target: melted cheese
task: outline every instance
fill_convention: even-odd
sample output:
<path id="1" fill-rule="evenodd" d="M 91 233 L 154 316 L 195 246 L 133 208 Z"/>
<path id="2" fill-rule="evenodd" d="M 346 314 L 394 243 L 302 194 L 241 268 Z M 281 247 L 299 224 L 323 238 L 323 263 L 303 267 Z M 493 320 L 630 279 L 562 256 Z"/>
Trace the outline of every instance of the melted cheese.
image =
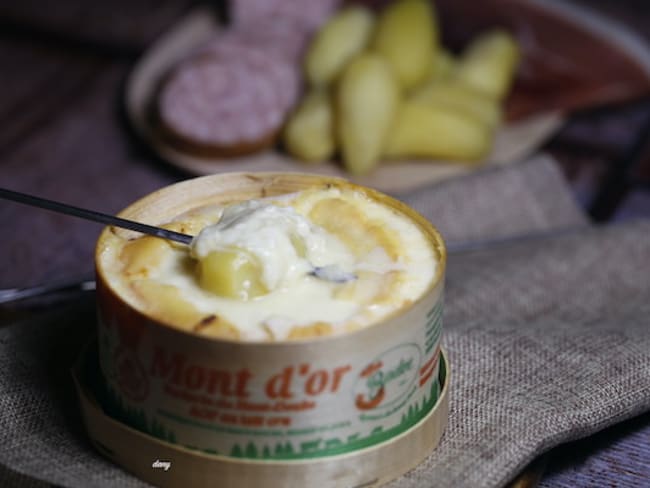
<path id="1" fill-rule="evenodd" d="M 159 256 L 143 276 L 125 273 L 126 266 L 120 257 L 130 244 L 119 237 L 109 245 L 103 258 L 110 282 L 129 303 L 168 324 L 169 312 L 149 294 L 137 293 L 151 282 L 173 287 L 183 308 L 189 306 L 195 313 L 185 322 L 179 320 L 168 325 L 190 329 L 202 334 L 220 336 L 223 330 L 234 331 L 240 340 L 281 340 L 318 334 L 337 334 L 375 323 L 415 301 L 427 290 L 436 272 L 436 258 L 429 242 L 420 228 L 404 215 L 355 191 L 332 188 L 306 191 L 273 199 L 252 200 L 223 208 L 209 207 L 196 209 L 174 220 L 209 223 L 195 238 L 190 249 L 171 245 L 164 259 Z M 221 297 L 201 288 L 195 272 L 195 262 L 215 251 L 233 247 L 246 250 L 257 258 L 268 293 L 249 300 L 241 300 Z M 314 267 L 333 266 L 357 278 L 343 284 L 314 276 Z M 196 315 L 206 317 L 204 321 L 196 321 Z M 296 237 L 302 244 L 296 247 Z"/>

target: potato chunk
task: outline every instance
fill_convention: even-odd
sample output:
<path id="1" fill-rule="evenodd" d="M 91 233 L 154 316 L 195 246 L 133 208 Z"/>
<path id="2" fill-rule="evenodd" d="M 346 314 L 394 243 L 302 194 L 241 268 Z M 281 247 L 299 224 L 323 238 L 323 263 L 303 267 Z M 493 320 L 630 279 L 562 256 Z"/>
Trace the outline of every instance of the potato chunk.
<path id="1" fill-rule="evenodd" d="M 461 57 L 455 73 L 456 79 L 499 100 L 505 97 L 511 86 L 520 56 L 520 49 L 514 37 L 506 31 L 500 30 L 493 30 L 481 35 L 472 41 Z"/>
<path id="2" fill-rule="evenodd" d="M 464 84 L 444 81 L 439 81 L 430 83 L 415 91 L 411 97 L 411 100 L 424 103 L 434 108 L 443 107 L 459 111 L 475 119 L 493 129 L 497 127 L 501 119 L 501 109 L 499 103 L 493 98 Z"/>
<path id="3" fill-rule="evenodd" d="M 368 53 L 357 57 L 346 66 L 339 83 L 337 103 L 338 113 L 337 125 L 344 165 L 353 174 L 367 173 L 377 164 L 383 147 L 384 140 L 392 124 L 399 97 L 398 85 L 387 62 L 380 55 Z"/>
<path id="4" fill-rule="evenodd" d="M 333 111 L 329 95 L 325 90 L 314 90 L 304 98 L 289 118 L 283 133 L 283 141 L 288 153 L 305 162 L 316 162 L 323 161 L 331 157 L 335 150 L 335 146 L 333 122 Z"/>
<path id="5" fill-rule="evenodd" d="M 431 1 L 427 0 L 397 0 L 385 8 L 378 19 L 375 33 L 371 47 L 388 60 L 399 81 L 400 85 L 405 89 L 409 89 L 426 80 L 430 75 L 433 69 L 438 43 L 438 35 L 436 22 Z"/>
<path id="6" fill-rule="evenodd" d="M 492 141 L 491 132 L 488 126 L 460 112 L 443 107 L 433 108 L 425 104 L 412 101 L 406 101 L 400 106 L 393 129 L 388 136 L 385 151 L 386 157 L 418 157 L 470 161 L 484 158 L 490 150 Z"/>
<path id="7" fill-rule="evenodd" d="M 269 293 L 262 280 L 262 269 L 260 264 L 254 256 L 245 250 L 234 248 L 230 248 L 212 252 L 198 261 L 197 268 L 200 286 L 206 290 L 223 297 L 241 300 L 248 300 Z"/>
<path id="8" fill-rule="evenodd" d="M 319 31 L 309 48 L 306 56 L 305 65 L 306 78 L 312 86 L 327 86 L 335 79 L 348 61 L 365 47 L 369 39 L 373 26 L 374 18 L 372 13 L 367 8 L 360 6 L 351 6 L 342 10 L 331 18 Z"/>

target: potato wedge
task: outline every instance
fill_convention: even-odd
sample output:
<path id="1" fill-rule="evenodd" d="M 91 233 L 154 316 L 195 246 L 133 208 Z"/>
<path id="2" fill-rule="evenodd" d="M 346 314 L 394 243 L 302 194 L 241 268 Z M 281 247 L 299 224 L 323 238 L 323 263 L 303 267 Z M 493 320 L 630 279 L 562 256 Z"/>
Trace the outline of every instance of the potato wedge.
<path id="1" fill-rule="evenodd" d="M 325 87 L 335 79 L 349 60 L 367 45 L 374 25 L 374 15 L 366 8 L 358 5 L 345 8 L 332 17 L 317 33 L 306 54 L 304 70 L 307 80 L 314 87 Z"/>
<path id="2" fill-rule="evenodd" d="M 339 82 L 336 104 L 337 114 L 337 131 L 344 164 L 350 173 L 357 174 L 367 173 L 376 165 L 380 157 L 385 139 L 393 120 L 399 97 L 399 87 L 387 61 L 380 55 L 372 53 L 364 53 L 353 59 L 344 69 Z"/>
<path id="3" fill-rule="evenodd" d="M 256 258 L 245 250 L 232 248 L 212 252 L 198 261 L 197 267 L 199 283 L 201 287 L 219 296 L 240 300 L 248 300 L 269 293 L 262 281 L 262 269 Z"/>
<path id="4" fill-rule="evenodd" d="M 298 106 L 290 116 L 283 131 L 283 142 L 286 149 L 291 155 L 304 162 L 321 162 L 330 158 L 336 149 L 333 122 L 333 110 L 330 98 L 326 90 L 313 90 L 305 96 Z"/>
<path id="5" fill-rule="evenodd" d="M 466 49 L 460 59 L 454 75 L 456 79 L 499 100 L 503 99 L 510 90 L 520 57 L 520 49 L 514 37 L 508 32 L 501 30 L 493 30 L 477 37 Z"/>
<path id="6" fill-rule="evenodd" d="M 445 107 L 459 111 L 485 124 L 493 130 L 497 127 L 501 119 L 502 111 L 498 101 L 482 92 L 474 89 L 467 85 L 461 83 L 448 81 L 434 81 L 414 91 L 410 98 L 411 100 L 429 105 L 434 108 L 439 107 Z"/>
<path id="7" fill-rule="evenodd" d="M 438 30 L 432 4 L 430 0 L 397 0 L 386 7 L 378 19 L 371 47 L 386 58 L 392 67 L 401 86 L 407 90 L 425 81 L 432 74 L 438 43 Z"/>
<path id="8" fill-rule="evenodd" d="M 434 108 L 426 104 L 409 100 L 402 103 L 398 109 L 394 125 L 387 138 L 384 155 L 391 158 L 404 157 L 429 158 L 468 161 L 475 161 L 484 158 L 490 150 L 492 141 L 491 131 L 488 126 L 470 117 L 459 111 L 441 107 Z"/>

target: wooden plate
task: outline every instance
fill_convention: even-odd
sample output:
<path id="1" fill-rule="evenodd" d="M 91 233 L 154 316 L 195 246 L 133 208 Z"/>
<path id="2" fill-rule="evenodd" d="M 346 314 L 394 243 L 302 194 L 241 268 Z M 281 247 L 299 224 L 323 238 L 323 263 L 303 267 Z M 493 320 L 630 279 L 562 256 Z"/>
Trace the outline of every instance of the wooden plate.
<path id="1" fill-rule="evenodd" d="M 131 72 L 126 85 L 126 107 L 128 116 L 137 133 L 165 161 L 194 175 L 200 175 L 236 171 L 281 171 L 304 172 L 346 177 L 356 183 L 376 188 L 386 192 L 400 192 L 470 172 L 477 168 L 509 164 L 523 159 L 535 152 L 563 124 L 565 111 L 608 101 L 618 101 L 628 95 L 626 91 L 604 89 L 596 92 L 596 100 L 584 99 L 575 104 L 576 96 L 561 97 L 562 103 L 547 105 L 524 82 L 524 117 L 508 123 L 498 131 L 492 153 L 482 165 L 470 165 L 440 161 L 413 161 L 389 162 L 382 164 L 370 174 L 358 177 L 350 177 L 337 162 L 328 162 L 318 165 L 306 165 L 275 149 L 237 158 L 203 158 L 182 152 L 171 146 L 154 131 L 150 122 L 151 109 L 159 82 L 164 74 L 190 51 L 222 29 L 208 8 L 196 8 L 149 48 Z M 493 0 L 498 3 L 519 5 L 518 15 L 525 18 L 527 27 L 537 25 L 526 16 L 536 19 L 535 15 L 543 12 L 542 19 L 547 22 L 549 16 L 561 17 L 565 23 L 563 29 L 579 39 L 583 36 L 582 31 L 588 31 L 592 37 L 606 38 L 618 43 L 620 50 L 631 54 L 627 57 L 643 59 L 648 53 L 641 42 L 623 28 L 608 22 L 583 9 L 569 8 L 555 2 L 543 5 L 536 0 L 514 2 L 510 0 Z M 650 67 L 647 57 L 638 65 Z M 446 5 L 454 2 L 441 1 L 443 13 Z M 519 108 L 523 97 L 515 97 Z M 553 111 L 547 111 L 546 106 L 553 106 Z"/>

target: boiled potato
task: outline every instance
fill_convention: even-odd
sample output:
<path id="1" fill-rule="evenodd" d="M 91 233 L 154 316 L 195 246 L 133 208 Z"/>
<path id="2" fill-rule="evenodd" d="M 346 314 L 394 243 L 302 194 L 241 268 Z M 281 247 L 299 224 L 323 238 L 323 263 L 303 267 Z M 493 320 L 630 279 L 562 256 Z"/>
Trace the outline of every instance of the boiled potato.
<path id="1" fill-rule="evenodd" d="M 333 111 L 329 94 L 324 90 L 312 90 L 300 103 L 296 109 L 291 115 L 283 131 L 283 142 L 288 152 L 293 156 L 305 162 L 318 162 L 326 160 L 332 156 L 335 150 L 335 144 L 333 122 Z"/>
<path id="2" fill-rule="evenodd" d="M 491 146 L 491 131 L 487 125 L 460 112 L 444 107 L 432 107 L 426 104 L 409 100 L 402 103 L 399 107 L 393 129 L 388 135 L 384 154 L 388 157 L 420 157 L 468 161 L 481 159 L 487 155 Z"/>
<path id="3" fill-rule="evenodd" d="M 403 88 L 409 89 L 426 80 L 432 74 L 438 42 L 438 31 L 432 5 L 429 0 L 398 0 L 387 6 L 378 18 L 374 37 L 372 43 L 372 48 L 388 60 Z"/>
<path id="4" fill-rule="evenodd" d="M 198 260 L 197 268 L 199 283 L 202 288 L 223 297 L 241 300 L 248 300 L 269 293 L 262 280 L 262 269 L 257 259 L 246 250 L 234 248 L 230 248 L 212 252 Z"/>
<path id="5" fill-rule="evenodd" d="M 305 72 L 308 82 L 313 86 L 325 86 L 332 82 L 351 58 L 362 50 L 368 42 L 374 23 L 374 16 L 369 10 L 361 6 L 352 6 L 342 10 L 332 17 L 317 33 L 307 52 L 305 62 Z"/>
<path id="6" fill-rule="evenodd" d="M 411 100 L 427 104 L 434 108 L 439 107 L 454 109 L 474 118 L 493 129 L 497 127 L 501 119 L 501 108 L 499 102 L 482 92 L 460 83 L 447 81 L 434 81 L 415 91 L 411 96 Z"/>
<path id="7" fill-rule="evenodd" d="M 152 271 L 161 267 L 166 259 L 172 256 L 172 250 L 168 241 L 160 238 L 149 236 L 145 236 L 132 240 L 125 244 L 120 254 L 120 259 L 124 265 L 123 272 L 126 276 L 132 277 L 138 275 L 144 277 L 149 276 Z"/>
<path id="8" fill-rule="evenodd" d="M 204 315 L 189 302 L 183 298 L 179 289 L 173 285 L 161 283 L 153 280 L 144 279 L 142 280 L 134 280 L 131 285 L 135 293 L 144 303 L 146 308 L 151 313 L 168 323 L 177 324 L 184 328 L 190 328 L 194 326 L 202 320 Z"/>
<path id="9" fill-rule="evenodd" d="M 344 165 L 350 173 L 357 174 L 367 173 L 378 163 L 386 135 L 390 129 L 399 98 L 399 89 L 390 67 L 381 55 L 366 52 L 353 59 L 345 68 L 339 81 L 336 104 L 337 108 L 337 129 Z"/>
<path id="10" fill-rule="evenodd" d="M 479 36 L 473 40 L 461 57 L 455 72 L 455 78 L 460 81 L 499 100 L 505 97 L 511 86 L 520 57 L 520 49 L 514 37 L 506 31 L 500 30 L 493 30 Z"/>

